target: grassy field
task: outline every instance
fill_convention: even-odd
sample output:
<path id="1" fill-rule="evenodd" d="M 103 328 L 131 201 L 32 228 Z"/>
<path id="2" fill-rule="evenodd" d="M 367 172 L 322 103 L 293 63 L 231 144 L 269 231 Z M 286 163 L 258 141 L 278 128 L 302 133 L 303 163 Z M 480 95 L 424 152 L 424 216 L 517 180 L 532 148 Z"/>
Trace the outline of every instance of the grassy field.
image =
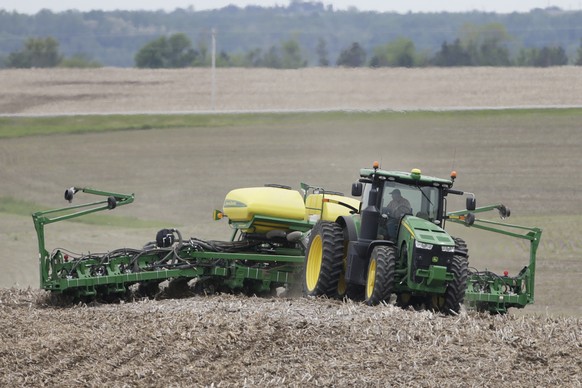
<path id="1" fill-rule="evenodd" d="M 539 253 L 536 305 L 525 310 L 581 315 L 576 284 L 582 273 L 580 185 L 582 178 L 582 134 L 579 129 L 582 113 L 580 109 L 524 109 L 503 111 L 328 113 L 199 115 L 139 115 L 0 118 L 0 164 L 2 231 L 0 235 L 0 259 L 4 268 L 0 276 L 0 287 L 37 286 L 38 279 L 36 238 L 30 215 L 32 211 L 65 205 L 62 194 L 66 187 L 81 186 L 136 194 L 136 203 L 115 211 L 111 216 L 90 218 L 87 223 L 60 223 L 46 227 L 48 248 L 63 247 L 75 251 L 102 251 L 125 246 L 138 247 L 153 239 L 157 230 L 163 226 L 178 227 L 184 235 L 225 240 L 230 234 L 226 224 L 211 221 L 212 210 L 221 207 L 224 196 L 230 189 L 273 183 L 288 184 L 297 189 L 302 181 L 347 193 L 359 170 L 378 159 L 384 168 L 399 170 L 419 168 L 426 174 L 447 177 L 452 168 L 458 171 L 457 188 L 476 193 L 479 205 L 501 202 L 513 209 L 511 222 L 542 227 L 544 231 Z M 470 242 L 471 266 L 515 273 L 527 262 L 527 247 L 518 241 L 458 227 L 453 232 Z M 451 201 L 448 208 L 461 208 L 464 204 Z"/>

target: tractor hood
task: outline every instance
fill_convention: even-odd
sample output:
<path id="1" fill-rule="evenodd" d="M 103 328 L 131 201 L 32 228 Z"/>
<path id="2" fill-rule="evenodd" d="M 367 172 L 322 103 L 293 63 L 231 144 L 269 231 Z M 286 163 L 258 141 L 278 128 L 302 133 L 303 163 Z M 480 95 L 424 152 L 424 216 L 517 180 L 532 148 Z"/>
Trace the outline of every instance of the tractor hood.
<path id="1" fill-rule="evenodd" d="M 403 221 L 403 225 L 412 235 L 419 242 L 430 244 L 454 246 L 455 242 L 445 230 L 431 222 L 422 218 L 411 216 L 407 216 Z"/>

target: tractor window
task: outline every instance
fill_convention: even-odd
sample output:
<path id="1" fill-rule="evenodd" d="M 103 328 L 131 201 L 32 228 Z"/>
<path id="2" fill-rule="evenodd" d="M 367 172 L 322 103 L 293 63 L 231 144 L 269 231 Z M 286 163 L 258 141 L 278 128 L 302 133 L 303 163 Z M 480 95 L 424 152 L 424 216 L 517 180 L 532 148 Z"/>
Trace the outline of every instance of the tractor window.
<path id="1" fill-rule="evenodd" d="M 411 214 L 432 221 L 437 220 L 439 197 L 438 189 L 434 187 L 426 187 L 410 186 L 395 182 L 385 182 L 381 204 L 381 212 L 393 217 L 399 217 L 405 214 Z"/>

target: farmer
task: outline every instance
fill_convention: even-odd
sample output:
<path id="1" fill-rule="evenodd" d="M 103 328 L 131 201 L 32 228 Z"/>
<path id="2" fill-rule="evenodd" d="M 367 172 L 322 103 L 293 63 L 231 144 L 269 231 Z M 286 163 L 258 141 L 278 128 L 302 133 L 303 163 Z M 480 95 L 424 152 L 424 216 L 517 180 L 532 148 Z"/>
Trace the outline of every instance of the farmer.
<path id="1" fill-rule="evenodd" d="M 388 235 L 390 239 L 395 239 L 397 236 L 398 225 L 402 216 L 406 214 L 411 214 L 412 211 L 410 203 L 407 199 L 402 196 L 399 189 L 395 189 L 388 194 L 392 194 L 392 199 L 390 203 L 383 209 L 383 213 L 387 214 L 388 218 L 387 223 L 387 229 Z"/>

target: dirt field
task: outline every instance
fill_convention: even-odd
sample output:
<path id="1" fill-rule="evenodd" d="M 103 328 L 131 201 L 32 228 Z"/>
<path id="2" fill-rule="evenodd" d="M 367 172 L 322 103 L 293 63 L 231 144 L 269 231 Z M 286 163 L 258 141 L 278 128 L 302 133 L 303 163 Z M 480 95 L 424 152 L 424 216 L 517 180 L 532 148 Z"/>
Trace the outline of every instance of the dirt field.
<path id="1" fill-rule="evenodd" d="M 36 235 L 30 217 L 0 213 L 0 326 L 0 386 L 300 386 L 406 385 L 411 386 L 490 386 L 505 382 L 515 386 L 581 386 L 582 326 L 579 318 L 582 314 L 578 284 L 582 273 L 581 211 L 582 149 L 581 114 L 532 113 L 495 113 L 488 115 L 455 114 L 408 117 L 407 113 L 344 116 L 324 122 L 303 114 L 275 125 L 191 129 L 187 128 L 0 139 L 0 197 L 13 197 L 50 207 L 63 206 L 63 189 L 75 185 L 136 193 L 136 203 L 114 211 L 119 215 L 158 220 L 188 236 L 223 239 L 230 235 L 225 223 L 212 223 L 210 215 L 231 188 L 282 182 L 298 188 L 301 181 L 348 193 L 359 169 L 378 159 L 386 169 L 407 170 L 417 167 L 429 175 L 448 176 L 452 166 L 459 172 L 456 187 L 476 193 L 479 205 L 501 202 L 512 208 L 512 222 L 544 227 L 538 258 L 536 304 L 506 317 L 487 317 L 464 313 L 452 318 L 382 306 L 375 308 L 324 300 L 256 299 L 228 295 L 113 305 L 47 307 L 43 293 L 21 289 L 38 284 Z M 582 106 L 580 69 L 570 67 L 554 69 L 303 70 L 299 71 L 221 70 L 217 73 L 216 110 L 409 109 L 445 109 L 458 107 L 555 106 Z M 205 111 L 212 109 L 208 70 L 160 71 L 104 69 L 85 71 L 0 71 L 0 114 L 49 114 Z M 103 251 L 123 246 L 138 247 L 153 239 L 156 231 L 63 223 L 47 226 L 47 245 L 80 252 Z M 526 263 L 527 246 L 509 239 L 498 239 L 460 227 L 452 232 L 468 240 L 472 266 L 515 273 Z"/>
<path id="2" fill-rule="evenodd" d="M 56 308 L 37 304 L 38 296 L 32 293 L 3 290 L 0 294 L 0 371 L 0 384 L 4 386 L 46 386 L 131 387 L 154 386 L 214 387 L 317 386 L 389 386 L 452 387 L 508 385 L 514 387 L 551 386 L 580 386 L 581 382 L 582 354 L 580 320 L 572 318 L 531 317 L 525 318 L 507 316 L 487 317 L 463 314 L 457 317 L 445 317 L 426 312 L 405 311 L 393 306 L 368 307 L 356 304 L 325 300 L 245 298 L 235 296 L 197 297 L 181 300 L 145 301 L 119 305 L 103 305 Z"/>
<path id="3" fill-rule="evenodd" d="M 582 106 L 582 80 L 580 67 L 554 67 L 545 69 L 521 68 L 393 69 L 328 69 L 312 68 L 297 70 L 242 69 L 217 69 L 215 76 L 215 94 L 214 105 L 212 98 L 212 75 L 210 69 L 162 70 L 146 70 L 109 68 L 86 70 L 65 69 L 49 70 L 0 70 L 0 114 L 51 114 L 74 113 L 151 112 L 226 111 L 265 110 L 319 110 L 340 109 L 357 110 L 446 109 L 464 107 L 483 107 Z"/>

